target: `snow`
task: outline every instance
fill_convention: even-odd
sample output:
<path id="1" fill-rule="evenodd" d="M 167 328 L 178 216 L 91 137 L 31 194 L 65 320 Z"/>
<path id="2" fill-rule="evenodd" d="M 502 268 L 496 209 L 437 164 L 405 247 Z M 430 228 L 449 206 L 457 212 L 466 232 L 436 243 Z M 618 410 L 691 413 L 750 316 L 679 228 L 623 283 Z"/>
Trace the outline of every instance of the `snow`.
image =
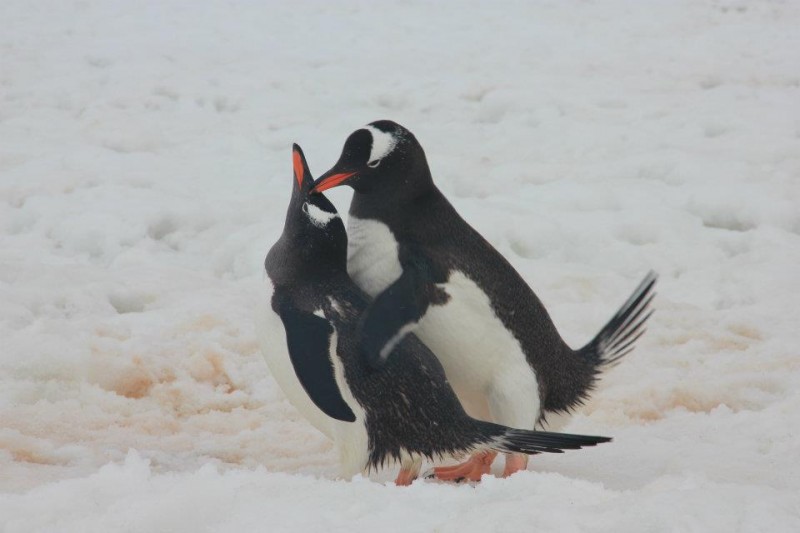
<path id="1" fill-rule="evenodd" d="M 800 239 L 800 3 L 740 1 L 471 3 L 398 1 L 375 8 L 367 2 L 224 3 L 6 0 L 0 4 L 0 521 L 2 531 L 508 531 L 800 531 L 800 367 L 797 341 Z M 258 352 L 252 316 L 263 291 L 262 258 L 280 231 L 292 185 L 291 142 L 301 143 L 316 176 L 335 163 L 347 135 L 364 124 L 387 117 L 412 130 L 426 149 L 436 181 L 462 214 L 513 263 L 543 299 L 564 337 L 575 347 L 592 337 L 651 267 L 661 274 L 655 315 L 637 350 L 606 374 L 594 397 L 564 429 L 614 436 L 610 445 L 532 460 L 529 471 L 508 479 L 487 478 L 475 488 L 419 481 L 407 489 L 385 485 L 393 470 L 339 481 L 333 448 L 284 399 Z M 344 213 L 351 193 L 337 189 L 328 194 Z"/>

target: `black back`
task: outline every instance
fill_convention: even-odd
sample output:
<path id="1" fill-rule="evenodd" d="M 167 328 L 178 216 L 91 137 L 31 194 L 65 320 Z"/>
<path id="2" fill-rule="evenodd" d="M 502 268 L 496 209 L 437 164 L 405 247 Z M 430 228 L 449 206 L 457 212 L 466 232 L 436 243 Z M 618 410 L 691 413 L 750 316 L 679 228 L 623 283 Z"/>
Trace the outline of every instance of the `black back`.
<path id="1" fill-rule="evenodd" d="M 373 197 L 356 192 L 349 213 L 359 218 L 374 218 L 388 225 L 400 245 L 401 262 L 405 253 L 416 255 L 422 252 L 428 260 L 437 283 L 445 283 L 453 271 L 460 271 L 479 286 L 488 296 L 495 314 L 520 343 L 528 361 L 535 370 L 544 411 L 565 411 L 580 404 L 590 391 L 595 379 L 595 363 L 588 359 L 575 357 L 571 348 L 563 341 L 543 304 L 513 266 L 461 217 L 436 187 L 432 186 L 426 194 L 418 197 L 412 206 L 371 201 Z"/>
<path id="2" fill-rule="evenodd" d="M 386 120 L 374 122 L 370 126 L 393 135 L 398 141 L 391 152 L 374 168 L 369 168 L 364 161 L 366 150 L 362 145 L 371 143 L 367 130 L 358 130 L 348 138 L 339 161 L 326 175 L 346 169 L 356 173 L 357 179 L 347 181 L 355 190 L 349 213 L 361 219 L 375 219 L 387 225 L 398 242 L 401 263 L 422 257 L 435 283 L 445 283 L 453 271 L 460 271 L 478 285 L 487 295 L 498 318 L 520 343 L 528 361 L 536 372 L 543 409 L 547 411 L 566 411 L 580 404 L 592 389 L 597 373 L 597 362 L 585 357 L 579 357 L 561 338 L 543 304 L 511 264 L 459 215 L 433 182 L 424 151 L 414 135 L 399 124 Z M 317 188 L 324 179 L 324 175 L 317 182 Z"/>

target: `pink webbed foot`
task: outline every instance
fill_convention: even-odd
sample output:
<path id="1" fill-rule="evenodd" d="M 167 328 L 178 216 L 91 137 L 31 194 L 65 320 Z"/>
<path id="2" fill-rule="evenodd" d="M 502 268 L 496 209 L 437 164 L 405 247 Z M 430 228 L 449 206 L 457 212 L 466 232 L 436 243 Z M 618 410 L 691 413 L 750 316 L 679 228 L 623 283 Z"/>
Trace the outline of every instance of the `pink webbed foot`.
<path id="1" fill-rule="evenodd" d="M 455 481 L 463 479 L 475 482 L 479 481 L 484 474 L 490 474 L 491 466 L 497 454 L 496 452 L 487 451 L 474 454 L 470 459 L 463 463 L 454 466 L 436 467 L 433 473 L 435 478 L 444 481 Z"/>

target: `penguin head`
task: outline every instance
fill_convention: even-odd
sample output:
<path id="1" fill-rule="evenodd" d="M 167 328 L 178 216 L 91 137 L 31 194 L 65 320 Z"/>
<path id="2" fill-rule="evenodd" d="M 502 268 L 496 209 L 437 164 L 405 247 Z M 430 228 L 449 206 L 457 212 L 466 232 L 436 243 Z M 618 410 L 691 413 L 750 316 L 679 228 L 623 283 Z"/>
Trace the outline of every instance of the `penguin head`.
<path id="1" fill-rule="evenodd" d="M 328 269 L 346 269 L 347 236 L 344 225 L 332 203 L 322 194 L 310 194 L 314 181 L 302 150 L 298 145 L 293 144 L 293 190 L 286 216 L 282 239 L 289 244 L 288 253 L 299 258 L 311 267 L 322 267 Z"/>
<path id="2" fill-rule="evenodd" d="M 389 120 L 379 120 L 355 131 L 346 140 L 340 158 L 330 170 L 318 178 L 311 192 L 317 193 L 341 185 L 348 185 L 360 193 L 385 192 L 401 187 L 406 190 L 420 189 L 432 185 L 430 174 L 423 149 L 413 134 L 401 125 Z"/>

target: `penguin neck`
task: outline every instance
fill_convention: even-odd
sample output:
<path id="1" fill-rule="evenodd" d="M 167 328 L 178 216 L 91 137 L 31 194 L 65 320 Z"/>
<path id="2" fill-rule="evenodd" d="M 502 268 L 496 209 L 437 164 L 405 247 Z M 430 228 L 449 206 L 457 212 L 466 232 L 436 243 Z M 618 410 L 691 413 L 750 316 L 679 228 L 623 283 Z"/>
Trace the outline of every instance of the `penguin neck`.
<path id="1" fill-rule="evenodd" d="M 417 212 L 421 209 L 426 209 L 426 206 L 434 206 L 442 195 L 436 186 L 431 185 L 431 187 L 411 194 L 405 194 L 386 196 L 374 193 L 354 193 L 349 210 L 349 216 L 361 219 L 371 219 L 383 221 L 392 227 L 394 222 L 405 220 L 411 212 Z"/>
<path id="2" fill-rule="evenodd" d="M 322 283 L 347 276 L 346 265 L 346 240 L 343 246 L 329 239 L 321 238 L 317 231 L 313 233 L 304 224 L 286 225 L 281 237 L 269 251 L 265 260 L 265 267 L 272 281 L 288 284 L 303 280 L 314 280 Z"/>

